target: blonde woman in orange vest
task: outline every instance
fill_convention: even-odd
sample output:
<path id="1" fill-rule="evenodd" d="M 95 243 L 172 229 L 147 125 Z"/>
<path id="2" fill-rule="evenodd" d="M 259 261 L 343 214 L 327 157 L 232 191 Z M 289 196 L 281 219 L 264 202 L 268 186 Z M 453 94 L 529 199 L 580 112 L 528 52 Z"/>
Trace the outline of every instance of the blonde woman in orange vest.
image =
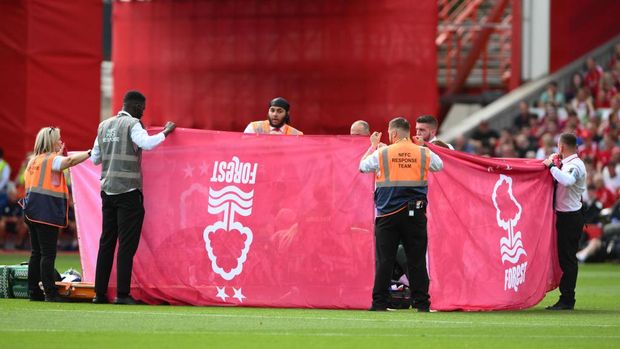
<path id="1" fill-rule="evenodd" d="M 371 146 L 360 162 L 360 172 L 374 172 L 376 176 L 375 204 L 377 210 L 375 222 L 376 251 L 377 263 L 370 311 L 388 311 L 389 284 L 396 257 L 398 245 L 402 240 L 407 259 L 407 276 L 411 285 L 412 306 L 419 311 L 426 312 L 430 310 L 429 281 L 426 265 L 427 234 L 426 217 L 428 172 L 440 171 L 443 167 L 443 161 L 428 148 L 420 146 L 423 142 L 420 138 L 416 138 L 416 144 L 410 140 L 410 124 L 405 118 L 399 117 L 390 121 L 388 129 L 390 146 L 378 148 L 382 134 L 376 131 L 370 136 Z"/>
<path id="2" fill-rule="evenodd" d="M 69 156 L 62 156 L 64 148 L 59 129 L 55 127 L 44 127 L 37 134 L 34 147 L 34 153 L 28 164 L 24 175 L 26 196 L 20 203 L 24 209 L 26 223 L 29 229 L 32 248 L 28 271 L 28 289 L 30 301 L 60 301 L 55 285 L 54 274 L 54 266 L 56 255 L 56 245 L 60 228 L 66 227 L 68 223 L 68 190 L 63 171 L 84 161 L 90 157 L 90 151 L 77 152 Z M 42 293 L 38 285 L 41 280 L 44 290 Z"/>
<path id="3" fill-rule="evenodd" d="M 276 97 L 270 102 L 268 112 L 268 120 L 250 122 L 243 133 L 269 134 L 294 135 L 303 135 L 302 132 L 290 126 L 290 113 L 289 115 L 290 105 L 287 100 L 281 97 Z"/>

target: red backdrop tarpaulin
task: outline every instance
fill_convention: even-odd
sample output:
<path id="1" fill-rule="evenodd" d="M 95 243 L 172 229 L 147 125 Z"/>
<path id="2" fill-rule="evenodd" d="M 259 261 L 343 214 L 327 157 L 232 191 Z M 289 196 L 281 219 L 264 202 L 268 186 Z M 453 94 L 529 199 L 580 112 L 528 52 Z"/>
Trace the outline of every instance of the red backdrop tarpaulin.
<path id="1" fill-rule="evenodd" d="M 614 0 L 572 0 L 568 3 L 562 0 L 551 0 L 550 6 L 550 72 L 554 72 L 602 44 L 620 34 L 620 27 L 617 23 L 617 17 L 612 13 L 620 13 L 620 1 Z M 603 68 L 608 69 L 606 60 Z"/>
<path id="2" fill-rule="evenodd" d="M 65 0 L 52 1 L 42 0 L 8 0 L 0 3 L 0 144 L 13 170 L 12 179 L 27 151 L 32 151 L 36 134 L 41 127 L 53 125 L 62 128 L 62 136 L 69 149 L 86 149 L 92 146 L 100 116 L 100 69 L 102 50 L 102 0 L 83 0 L 79 1 Z"/>
<path id="3" fill-rule="evenodd" d="M 132 282 L 132 295 L 152 303 L 286 307 L 366 308 L 370 305 L 374 263 L 373 236 L 373 175 L 358 172 L 359 161 L 368 146 L 368 139 L 350 136 L 302 136 L 248 135 L 237 133 L 178 129 L 159 147 L 143 154 L 144 189 L 146 216 L 140 244 L 135 258 Z M 442 310 L 476 310 L 521 309 L 535 305 L 556 285 L 559 275 L 555 245 L 551 200 L 553 189 L 550 175 L 543 165 L 522 160 L 485 159 L 441 148 L 434 148 L 444 160 L 444 170 L 430 175 L 429 200 L 429 260 L 432 308 Z M 100 168 L 87 162 L 71 169 L 84 280 L 93 281 L 101 227 L 101 207 L 99 191 Z M 111 287 L 115 289 L 116 279 L 112 276 Z"/>
<path id="4" fill-rule="evenodd" d="M 368 120 L 374 129 L 383 129 L 389 120 L 401 114 L 411 119 L 423 113 L 435 113 L 438 101 L 436 81 L 436 52 L 437 4 L 432 1 L 392 1 L 384 0 L 338 1 L 242 0 L 221 1 L 215 0 L 156 0 L 147 2 L 115 2 L 113 15 L 114 107 L 120 109 L 123 93 L 129 89 L 140 89 L 148 98 L 145 122 L 152 125 L 161 125 L 168 120 L 176 121 L 180 126 L 216 130 L 242 131 L 249 122 L 266 118 L 267 104 L 273 97 L 282 96 L 291 102 L 292 125 L 307 134 L 348 134 L 350 123 L 358 119 Z"/>

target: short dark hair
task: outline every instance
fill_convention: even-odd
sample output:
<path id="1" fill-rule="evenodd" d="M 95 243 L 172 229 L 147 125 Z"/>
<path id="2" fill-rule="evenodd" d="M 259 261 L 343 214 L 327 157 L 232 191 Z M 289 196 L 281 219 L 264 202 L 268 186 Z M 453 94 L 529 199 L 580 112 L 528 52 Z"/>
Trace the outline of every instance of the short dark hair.
<path id="1" fill-rule="evenodd" d="M 577 144 L 577 138 L 574 134 L 570 133 L 562 133 L 560 136 L 559 142 L 572 149 L 576 148 Z"/>
<path id="2" fill-rule="evenodd" d="M 428 124 L 436 128 L 438 127 L 438 122 L 436 118 L 434 116 L 430 115 L 421 115 L 416 119 L 416 123 Z"/>
<path id="3" fill-rule="evenodd" d="M 145 96 L 140 92 L 135 90 L 131 90 L 127 92 L 126 93 L 123 98 L 123 103 L 124 105 L 137 104 L 144 104 L 146 100 Z"/>
<path id="4" fill-rule="evenodd" d="M 391 120 L 388 127 L 391 129 L 395 128 L 406 132 L 410 132 L 410 125 L 406 118 L 402 117 L 397 117 Z"/>

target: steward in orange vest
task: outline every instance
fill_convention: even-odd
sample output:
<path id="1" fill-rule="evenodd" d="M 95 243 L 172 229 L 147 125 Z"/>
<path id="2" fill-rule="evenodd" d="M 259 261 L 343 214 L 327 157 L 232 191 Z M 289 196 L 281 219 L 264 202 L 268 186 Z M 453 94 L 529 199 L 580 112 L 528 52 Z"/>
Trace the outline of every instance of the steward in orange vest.
<path id="1" fill-rule="evenodd" d="M 64 152 L 64 145 L 61 140 L 60 131 L 57 127 L 44 127 L 38 132 L 35 142 L 33 158 L 28 162 L 24 175 L 25 197 L 18 202 L 24 208 L 25 220 L 29 230 L 32 249 L 28 266 L 28 291 L 29 299 L 33 301 L 49 301 L 53 302 L 62 301 L 55 286 L 54 267 L 59 229 L 68 225 L 68 190 L 63 171 L 84 161 L 90 157 L 90 151 L 77 152 L 67 156 L 59 155 Z M 44 292 L 39 288 L 39 282 L 43 284 Z"/>
<path id="2" fill-rule="evenodd" d="M 428 173 L 431 159 L 430 150 L 412 143 L 409 139 L 404 138 L 389 146 L 378 149 L 378 162 L 379 168 L 376 174 L 376 181 L 375 202 L 380 215 L 390 214 L 400 208 L 402 209 L 407 202 L 414 200 L 418 200 L 426 202 Z"/>
<path id="3" fill-rule="evenodd" d="M 429 149 L 414 143 L 410 140 L 410 124 L 405 118 L 399 117 L 390 121 L 388 131 L 391 145 L 377 149 L 382 134 L 375 131 L 370 138 L 371 146 L 362 159 L 359 167 L 361 172 L 375 172 L 376 178 L 375 202 L 377 210 L 375 222 L 375 242 L 377 262 L 372 297 L 371 311 L 385 311 L 390 307 L 389 298 L 390 281 L 399 243 L 403 243 L 407 260 L 407 276 L 410 282 L 412 306 L 420 311 L 426 312 L 430 310 L 429 281 L 425 258 L 427 246 L 426 206 L 427 202 L 428 171 L 440 171 L 443 167 L 443 161 Z"/>
<path id="4" fill-rule="evenodd" d="M 284 98 L 278 97 L 270 101 L 268 112 L 268 120 L 250 122 L 243 133 L 270 134 L 297 135 L 303 135 L 302 132 L 290 126 L 290 116 L 289 112 L 290 106 L 288 102 Z"/>
<path id="5" fill-rule="evenodd" d="M 23 202 L 24 211 L 26 218 L 33 222 L 59 227 L 66 227 L 68 224 L 68 189 L 63 172 L 52 171 L 52 164 L 55 158 L 60 155 L 54 153 L 47 153 L 36 156 L 29 164 L 24 174 L 26 195 Z"/>

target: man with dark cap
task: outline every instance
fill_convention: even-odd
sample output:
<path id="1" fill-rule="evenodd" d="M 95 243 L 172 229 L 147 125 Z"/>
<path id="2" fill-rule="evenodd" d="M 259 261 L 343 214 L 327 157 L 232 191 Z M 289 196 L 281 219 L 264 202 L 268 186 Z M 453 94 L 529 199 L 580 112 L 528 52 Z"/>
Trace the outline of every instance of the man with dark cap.
<path id="1" fill-rule="evenodd" d="M 268 120 L 251 122 L 244 131 L 244 133 L 271 134 L 294 135 L 302 135 L 302 132 L 290 126 L 289 127 L 290 120 L 289 109 L 290 111 L 290 106 L 287 100 L 281 97 L 277 97 L 270 101 L 268 112 Z"/>

